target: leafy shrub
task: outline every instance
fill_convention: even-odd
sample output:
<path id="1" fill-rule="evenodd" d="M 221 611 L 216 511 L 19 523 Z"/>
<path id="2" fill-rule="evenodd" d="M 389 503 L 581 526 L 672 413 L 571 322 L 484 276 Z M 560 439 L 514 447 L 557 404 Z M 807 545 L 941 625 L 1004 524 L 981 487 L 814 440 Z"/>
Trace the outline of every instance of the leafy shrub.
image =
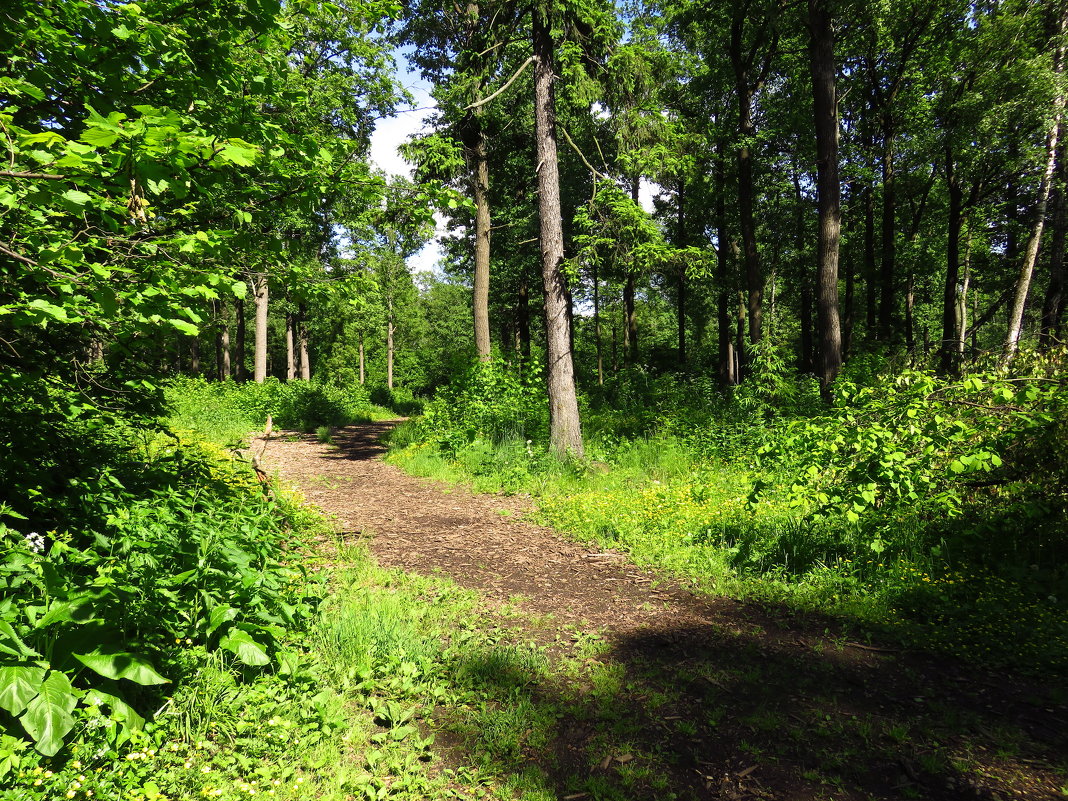
<path id="1" fill-rule="evenodd" d="M 243 666 L 265 666 L 283 630 L 298 624 L 306 608 L 300 598 L 301 572 L 281 563 L 290 541 L 292 515 L 284 505 L 264 496 L 253 476 L 215 446 L 200 446 L 154 430 L 148 419 L 103 411 L 88 398 L 51 386 L 42 379 L 0 384 L 11 420 L 37 436 L 42 463 L 54 462 L 52 471 L 18 470 L 18 464 L 34 464 L 19 448 L 11 459 L 0 457 L 0 470 L 8 480 L 0 506 L 0 722 L 8 732 L 28 738 L 42 755 L 56 754 L 79 722 L 108 727 L 117 743 L 142 727 L 147 712 L 157 707 L 161 689 L 174 680 L 175 652 L 179 642 L 224 650 Z"/>
<path id="2" fill-rule="evenodd" d="M 468 370 L 447 387 L 442 388 L 426 408 L 418 426 L 418 435 L 421 441 L 435 444 L 448 454 L 454 456 L 466 446 L 481 438 L 490 442 L 540 440 L 547 436 L 548 416 L 540 374 L 533 366 L 527 366 L 522 374 L 517 368 L 500 361 L 471 363 Z"/>

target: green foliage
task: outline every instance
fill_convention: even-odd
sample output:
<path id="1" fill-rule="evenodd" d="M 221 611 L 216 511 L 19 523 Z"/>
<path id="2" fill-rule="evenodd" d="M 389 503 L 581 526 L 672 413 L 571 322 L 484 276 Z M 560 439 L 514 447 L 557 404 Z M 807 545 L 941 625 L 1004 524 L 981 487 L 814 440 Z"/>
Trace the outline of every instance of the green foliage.
<path id="1" fill-rule="evenodd" d="M 251 668 L 268 664 L 285 630 L 299 625 L 307 609 L 296 590 L 304 583 L 300 570 L 282 564 L 283 553 L 292 547 L 291 514 L 262 494 L 254 477 L 213 446 L 197 446 L 145 428 L 145 420 L 100 411 L 89 400 L 41 382 L 7 381 L 8 414 L 24 426 L 34 419 L 38 444 L 56 464 L 55 475 L 17 470 L 17 464 L 3 462 L 10 494 L 0 507 L 0 717 L 9 734 L 28 738 L 43 756 L 56 755 L 79 726 L 104 727 L 116 748 L 139 731 L 174 677 L 175 646 L 183 642 L 231 652 L 237 661 Z M 83 457 L 70 463 L 62 458 L 68 448 Z M 17 447 L 13 458 L 25 458 Z"/>
<path id="2" fill-rule="evenodd" d="M 427 405 L 418 425 L 420 439 L 441 448 L 445 453 L 456 454 L 465 446 L 479 439 L 491 441 L 542 439 L 549 428 L 539 369 L 531 363 L 520 368 L 499 361 L 485 362 L 474 362 L 448 386 L 441 389 L 432 402 Z"/>
<path id="3" fill-rule="evenodd" d="M 202 379 L 178 378 L 167 383 L 166 396 L 174 412 L 171 421 L 179 429 L 195 430 L 212 441 L 229 446 L 237 445 L 252 431 L 263 428 L 268 415 L 272 415 L 275 426 L 312 433 L 320 426 L 337 427 L 360 421 L 369 421 L 382 413 L 371 405 L 368 391 L 358 384 L 342 387 L 323 381 L 296 381 L 284 383 L 270 377 L 263 383 L 208 382 Z"/>

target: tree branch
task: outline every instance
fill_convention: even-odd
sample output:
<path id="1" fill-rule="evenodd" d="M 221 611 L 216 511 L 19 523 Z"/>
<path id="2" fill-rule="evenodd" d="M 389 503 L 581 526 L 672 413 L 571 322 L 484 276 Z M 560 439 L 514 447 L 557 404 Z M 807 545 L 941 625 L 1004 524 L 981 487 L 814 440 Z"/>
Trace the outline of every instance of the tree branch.
<path id="1" fill-rule="evenodd" d="M 536 59 L 533 55 L 524 62 L 507 82 L 499 89 L 484 99 L 477 101 L 465 107 L 464 110 L 468 110 L 476 108 L 487 103 L 495 98 L 508 89 L 511 85 L 530 64 Z"/>
<path id="2" fill-rule="evenodd" d="M 67 176 L 56 174 L 23 172 L 0 170 L 0 177 L 22 179 L 63 180 Z"/>

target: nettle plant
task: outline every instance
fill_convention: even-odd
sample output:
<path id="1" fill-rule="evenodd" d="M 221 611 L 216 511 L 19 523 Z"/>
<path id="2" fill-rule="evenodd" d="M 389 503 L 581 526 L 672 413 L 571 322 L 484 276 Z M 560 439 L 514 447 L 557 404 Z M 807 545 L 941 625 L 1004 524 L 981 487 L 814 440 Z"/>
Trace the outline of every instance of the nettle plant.
<path id="1" fill-rule="evenodd" d="M 788 493 L 793 505 L 815 518 L 839 515 L 858 527 L 910 508 L 933 518 L 955 518 L 963 512 L 965 497 L 979 489 L 1028 480 L 1042 469 L 1042 443 L 1055 438 L 1054 432 L 1063 414 L 1066 398 L 1059 379 L 1009 377 L 993 373 L 951 381 L 923 371 L 908 371 L 891 380 L 863 387 L 845 381 L 836 385 L 835 406 L 822 416 L 791 421 L 782 428 L 782 436 L 759 449 L 763 461 L 789 467 L 795 479 Z M 873 551 L 880 552 L 887 546 L 879 534 L 869 543 Z"/>

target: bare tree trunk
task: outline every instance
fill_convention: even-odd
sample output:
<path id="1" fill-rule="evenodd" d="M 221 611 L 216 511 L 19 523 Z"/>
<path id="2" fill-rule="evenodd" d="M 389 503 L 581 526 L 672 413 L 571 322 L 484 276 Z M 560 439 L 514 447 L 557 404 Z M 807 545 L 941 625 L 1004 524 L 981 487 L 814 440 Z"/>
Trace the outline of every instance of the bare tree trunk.
<path id="1" fill-rule="evenodd" d="M 490 360 L 491 352 L 489 309 L 490 256 L 491 222 L 489 199 L 489 170 L 485 139 L 480 124 L 473 152 L 475 163 L 474 179 L 475 221 L 475 238 L 473 300 L 474 333 L 476 347 L 479 359 L 484 362 Z"/>
<path id="2" fill-rule="evenodd" d="M 244 311 L 244 301 L 238 298 L 235 302 L 236 330 L 235 379 L 239 382 L 245 382 L 247 379 L 247 375 L 245 363 L 246 345 L 246 323 Z"/>
<path id="3" fill-rule="evenodd" d="M 1054 120 L 1047 135 L 1046 144 L 1046 166 L 1041 179 L 1033 227 L 1022 262 L 1010 313 L 1009 324 L 1003 352 L 1002 360 L 1007 366 L 1017 351 L 1022 330 L 1024 312 L 1041 242 L 1053 174 L 1055 167 L 1060 123 L 1065 105 L 1065 94 L 1059 91 L 1054 102 Z M 1065 48 L 1063 38 L 1068 20 L 1068 10 L 1063 5 L 1058 26 L 1059 41 L 1054 56 L 1054 72 L 1059 77 L 1063 72 Z"/>
<path id="4" fill-rule="evenodd" d="M 600 313 L 599 290 L 599 280 L 597 264 L 597 260 L 594 260 L 592 270 L 594 327 L 598 383 L 599 387 L 604 385 L 604 379 L 603 352 Z"/>
<path id="5" fill-rule="evenodd" d="M 365 384 L 365 354 L 363 334 L 360 332 L 358 345 L 359 353 L 359 382 L 361 386 Z"/>
<path id="6" fill-rule="evenodd" d="M 739 304 L 737 309 L 736 326 L 736 339 L 734 355 L 734 372 L 739 382 L 747 375 L 745 355 L 746 345 L 746 326 L 747 314 L 746 297 L 744 292 L 738 292 Z"/>
<path id="7" fill-rule="evenodd" d="M 561 456 L 573 455 L 580 458 L 584 453 L 574 375 L 567 310 L 565 277 L 561 269 L 564 254 L 555 122 L 553 43 L 550 28 L 536 4 L 532 10 L 532 41 L 535 64 L 534 84 L 535 96 L 535 127 L 541 255 L 545 311 L 548 391 L 550 418 L 550 443 L 554 452 Z"/>
<path id="8" fill-rule="evenodd" d="M 529 287 L 525 275 L 520 282 L 517 301 L 519 337 L 521 346 L 521 357 L 523 361 L 529 361 L 531 357 L 531 336 L 529 302 Z"/>
<path id="9" fill-rule="evenodd" d="M 220 382 L 224 380 L 226 375 L 223 368 L 223 333 L 226 329 L 225 321 L 222 319 L 220 302 L 217 299 L 212 301 L 212 309 L 214 321 L 215 374 L 215 379 Z"/>
<path id="10" fill-rule="evenodd" d="M 883 198 L 881 229 L 881 248 L 879 318 L 879 337 L 881 341 L 889 342 L 893 335 L 893 321 L 896 303 L 896 240 L 895 236 L 896 204 L 896 175 L 894 167 L 894 127 L 892 114 L 888 107 L 883 110 L 882 121 L 883 153 L 882 162 Z"/>
<path id="11" fill-rule="evenodd" d="M 800 285 L 800 306 L 799 310 L 800 336 L 800 347 L 799 372 L 806 375 L 815 374 L 815 370 L 812 323 L 813 287 L 815 282 L 807 265 L 804 196 L 803 197 L 799 172 L 792 170 L 792 179 L 795 195 L 794 212 L 795 242 L 798 258 L 798 269 Z"/>
<path id="12" fill-rule="evenodd" d="M 1066 199 L 1066 190 L 1064 157 L 1065 151 L 1063 140 L 1060 145 L 1061 161 L 1058 170 L 1060 179 L 1053 205 L 1051 224 L 1052 236 L 1050 247 L 1049 269 L 1050 275 L 1043 306 L 1040 340 L 1040 347 L 1047 350 L 1060 338 L 1061 320 L 1064 309 L 1064 264 L 1066 233 L 1068 229 L 1068 199 Z"/>
<path id="13" fill-rule="evenodd" d="M 943 373 L 953 373 L 957 366 L 960 349 L 957 344 L 956 338 L 959 332 L 959 326 L 957 318 L 957 297 L 959 274 L 959 259 L 960 239 L 963 217 L 963 194 L 957 179 L 952 152 L 947 147 L 947 164 L 946 168 L 949 198 L 947 237 L 947 255 L 946 276 L 943 297 L 942 334 L 940 367 Z"/>
<path id="14" fill-rule="evenodd" d="M 905 311 L 905 333 L 906 349 L 909 354 L 914 353 L 915 347 L 915 337 L 914 333 L 915 321 L 915 277 L 913 271 L 909 268 L 906 278 Z"/>
<path id="15" fill-rule="evenodd" d="M 307 312 L 305 303 L 298 304 L 296 332 L 298 341 L 299 370 L 301 379 L 308 382 L 311 378 L 309 354 L 309 348 L 307 324 Z"/>
<path id="16" fill-rule="evenodd" d="M 388 298 L 387 304 L 387 388 L 393 390 L 394 343 L 394 323 L 392 298 Z"/>
<path id="17" fill-rule="evenodd" d="M 963 268 L 963 278 L 958 295 L 958 307 L 957 312 L 958 328 L 957 347 L 962 359 L 965 347 L 967 327 L 967 303 L 971 274 L 971 227 L 968 225 L 968 232 L 965 237 L 965 248 Z"/>
<path id="18" fill-rule="evenodd" d="M 864 265 L 865 287 L 865 319 L 866 335 L 869 341 L 878 339 L 877 310 L 877 274 L 875 240 L 874 207 L 874 188 L 870 180 L 865 188 L 864 197 Z"/>
<path id="19" fill-rule="evenodd" d="M 267 377 L 268 317 L 269 291 L 267 273 L 261 272 L 254 275 L 255 303 L 255 341 L 254 364 L 254 382 L 263 383 Z"/>
<path id="20" fill-rule="evenodd" d="M 833 32 L 831 15 L 824 0 L 809 0 L 810 60 L 813 85 L 816 142 L 819 227 L 817 258 L 816 296 L 819 337 L 817 372 L 825 398 L 829 397 L 830 387 L 841 368 L 841 336 L 839 315 L 838 268 L 841 222 L 840 191 L 838 153 L 838 126 Z"/>
<path id="21" fill-rule="evenodd" d="M 716 207 L 717 237 L 717 268 L 716 277 L 718 286 L 717 307 L 719 373 L 721 382 L 725 387 L 737 384 L 737 374 L 735 370 L 733 344 L 731 339 L 729 273 L 727 220 L 725 199 L 726 187 L 726 172 L 724 162 L 726 147 L 724 142 L 720 141 L 717 145 L 716 176 L 717 182 Z"/>
<path id="22" fill-rule="evenodd" d="M 189 363 L 190 374 L 196 376 L 200 375 L 200 344 L 198 335 L 190 335 L 189 340 L 190 365 Z"/>
<path id="23" fill-rule="evenodd" d="M 295 379 L 297 374 L 296 359 L 294 337 L 294 316 L 292 312 L 287 312 L 285 316 L 285 329 L 286 351 L 287 364 L 286 377 L 287 382 Z"/>
<path id="24" fill-rule="evenodd" d="M 686 316 L 687 286 L 686 265 L 684 261 L 679 265 L 677 309 L 678 343 L 678 361 L 680 366 L 686 364 Z M 685 180 L 680 177 L 678 182 L 677 199 L 677 216 L 676 247 L 681 248 L 686 247 L 685 194 Z"/>
<path id="25" fill-rule="evenodd" d="M 626 347 L 628 363 L 637 364 L 639 359 L 638 338 L 638 329 L 635 300 L 636 290 L 636 278 L 632 267 L 627 272 L 623 295 L 626 329 L 625 327 L 624 343 Z M 639 204 L 640 176 L 635 175 L 631 182 L 631 199 L 635 204 Z"/>

